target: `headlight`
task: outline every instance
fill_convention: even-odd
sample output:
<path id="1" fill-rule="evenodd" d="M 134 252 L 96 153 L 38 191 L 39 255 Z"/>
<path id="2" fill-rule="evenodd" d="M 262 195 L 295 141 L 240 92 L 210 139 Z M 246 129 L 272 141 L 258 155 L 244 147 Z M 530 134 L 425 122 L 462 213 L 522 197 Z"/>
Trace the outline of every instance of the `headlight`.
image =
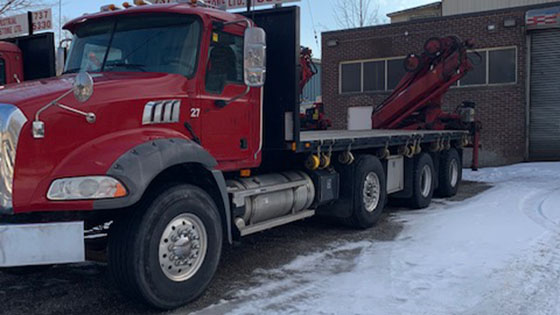
<path id="1" fill-rule="evenodd" d="M 124 197 L 127 195 L 127 191 L 123 184 L 111 177 L 105 176 L 90 176 L 86 177 L 81 177 L 58 179 L 52 183 L 47 194 L 47 198 L 54 201 L 77 200 L 85 200 L 108 199 Z"/>

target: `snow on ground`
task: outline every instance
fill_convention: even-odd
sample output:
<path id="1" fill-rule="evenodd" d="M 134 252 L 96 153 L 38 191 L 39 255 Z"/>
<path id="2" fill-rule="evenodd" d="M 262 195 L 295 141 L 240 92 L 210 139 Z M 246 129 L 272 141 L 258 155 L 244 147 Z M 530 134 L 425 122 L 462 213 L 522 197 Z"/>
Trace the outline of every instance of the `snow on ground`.
<path id="1" fill-rule="evenodd" d="M 257 270 L 253 276 L 257 285 L 232 293 L 233 298 L 203 310 L 200 314 L 228 313 L 233 314 L 272 314 L 276 313 L 339 314 L 466 314 L 513 315 L 560 314 L 560 163 L 532 163 L 499 168 L 484 169 L 479 172 L 465 171 L 464 179 L 491 183 L 494 187 L 482 194 L 463 202 L 438 201 L 428 209 L 419 211 L 400 211 L 391 218 L 405 223 L 405 228 L 396 240 L 388 242 L 366 241 L 330 244 L 330 250 L 309 253 L 276 270 Z"/>

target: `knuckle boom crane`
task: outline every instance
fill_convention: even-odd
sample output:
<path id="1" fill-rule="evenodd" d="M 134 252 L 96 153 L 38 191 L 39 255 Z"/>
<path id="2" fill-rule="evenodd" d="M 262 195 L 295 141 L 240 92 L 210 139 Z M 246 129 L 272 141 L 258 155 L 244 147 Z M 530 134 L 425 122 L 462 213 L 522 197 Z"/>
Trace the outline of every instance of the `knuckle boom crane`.
<path id="1" fill-rule="evenodd" d="M 453 85 L 473 69 L 473 65 L 466 51 L 474 47 L 473 41 L 469 40 L 463 42 L 455 35 L 442 38 L 431 38 L 424 44 L 424 51 L 421 55 L 409 54 L 404 62 L 406 73 L 392 93 L 386 100 L 374 109 L 372 116 L 372 128 L 377 129 L 434 130 L 463 129 L 471 131 L 473 151 L 473 169 L 478 169 L 478 157 L 480 122 L 475 121 L 475 103 L 466 101 L 456 109 L 455 113 L 446 113 L 442 108 L 443 97 Z"/>

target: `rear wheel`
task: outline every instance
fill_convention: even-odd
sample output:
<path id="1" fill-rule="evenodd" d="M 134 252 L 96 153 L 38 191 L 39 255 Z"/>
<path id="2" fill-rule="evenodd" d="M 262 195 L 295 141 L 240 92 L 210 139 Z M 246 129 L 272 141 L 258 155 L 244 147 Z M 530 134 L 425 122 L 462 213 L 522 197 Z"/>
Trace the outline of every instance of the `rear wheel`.
<path id="1" fill-rule="evenodd" d="M 110 271 L 118 286 L 127 294 L 160 309 L 174 309 L 199 297 L 209 284 L 217 268 L 221 252 L 222 242 L 222 231 L 218 209 L 209 195 L 199 188 L 191 185 L 180 185 L 165 190 L 144 208 L 136 209 L 132 216 L 116 222 L 110 233 L 108 254 Z"/>
<path id="2" fill-rule="evenodd" d="M 353 193 L 353 207 L 351 216 L 345 219 L 346 223 L 353 227 L 361 229 L 369 228 L 375 225 L 384 210 L 386 197 L 386 182 L 385 173 L 382 165 L 378 158 L 370 155 L 362 155 L 355 161 L 355 170 L 353 178 L 355 189 Z"/>
<path id="3" fill-rule="evenodd" d="M 428 207 L 430 204 L 433 196 L 435 183 L 435 174 L 433 161 L 431 157 L 428 153 L 423 153 L 417 157 L 413 173 L 413 195 L 407 202 L 410 207 L 414 209 L 420 209 Z"/>
<path id="4" fill-rule="evenodd" d="M 435 193 L 439 197 L 445 198 L 455 196 L 457 193 L 460 183 L 462 179 L 462 169 L 461 160 L 458 151 L 453 148 L 442 154 L 440 162 L 439 182 L 439 186 Z"/>

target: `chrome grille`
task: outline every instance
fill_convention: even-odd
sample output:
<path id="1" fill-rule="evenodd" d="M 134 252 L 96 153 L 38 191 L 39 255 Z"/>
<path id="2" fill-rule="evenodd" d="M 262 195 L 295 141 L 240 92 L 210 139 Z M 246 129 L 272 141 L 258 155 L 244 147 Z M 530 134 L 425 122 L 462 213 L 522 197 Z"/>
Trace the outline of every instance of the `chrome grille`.
<path id="1" fill-rule="evenodd" d="M 0 104 L 0 136 L 1 140 L 0 145 L 0 214 L 12 213 L 13 207 L 12 198 L 13 192 L 13 184 L 17 147 L 21 130 L 27 121 L 25 115 L 15 106 L 7 104 Z"/>

